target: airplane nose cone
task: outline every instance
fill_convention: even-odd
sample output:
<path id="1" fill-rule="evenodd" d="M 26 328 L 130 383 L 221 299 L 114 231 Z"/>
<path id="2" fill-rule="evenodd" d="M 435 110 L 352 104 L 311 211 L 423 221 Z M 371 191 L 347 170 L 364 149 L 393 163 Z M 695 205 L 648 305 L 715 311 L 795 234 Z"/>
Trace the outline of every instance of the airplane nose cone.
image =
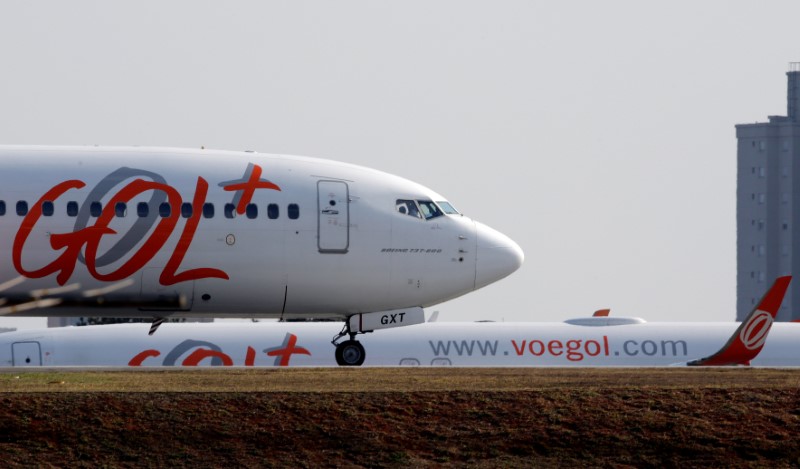
<path id="1" fill-rule="evenodd" d="M 475 289 L 488 285 L 509 275 L 518 269 L 523 264 L 524 254 L 519 245 L 505 235 L 483 224 L 476 222 L 477 239 L 476 270 Z"/>

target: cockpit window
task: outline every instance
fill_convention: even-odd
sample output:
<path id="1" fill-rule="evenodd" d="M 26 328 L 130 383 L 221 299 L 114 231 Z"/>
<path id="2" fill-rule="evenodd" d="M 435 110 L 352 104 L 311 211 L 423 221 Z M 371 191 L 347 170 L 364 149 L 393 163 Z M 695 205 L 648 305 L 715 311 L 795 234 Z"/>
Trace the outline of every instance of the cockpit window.
<path id="1" fill-rule="evenodd" d="M 448 202 L 446 201 L 437 201 L 438 206 L 443 210 L 445 214 L 452 215 L 456 215 L 460 213 Z"/>
<path id="2" fill-rule="evenodd" d="M 414 200 L 397 199 L 396 204 L 396 209 L 399 213 L 411 216 L 417 218 L 422 218 L 416 203 Z"/>
<path id="3" fill-rule="evenodd" d="M 422 201 L 418 201 L 418 203 L 421 211 L 425 219 L 430 219 L 438 217 L 444 215 L 440 209 L 434 202 L 430 201 Z"/>
<path id="4" fill-rule="evenodd" d="M 420 219 L 432 219 L 443 215 L 442 211 L 433 201 L 402 199 L 396 199 L 396 209 L 399 213 Z"/>

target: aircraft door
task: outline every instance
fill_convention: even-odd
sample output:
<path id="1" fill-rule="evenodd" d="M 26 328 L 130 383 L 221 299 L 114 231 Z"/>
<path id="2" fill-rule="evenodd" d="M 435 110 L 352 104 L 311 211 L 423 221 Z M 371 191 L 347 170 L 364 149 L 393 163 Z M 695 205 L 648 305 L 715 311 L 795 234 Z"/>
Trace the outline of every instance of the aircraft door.
<path id="1" fill-rule="evenodd" d="M 16 342 L 12 344 L 12 358 L 13 366 L 42 366 L 41 349 L 39 342 Z"/>
<path id="2" fill-rule="evenodd" d="M 347 253 L 349 246 L 349 195 L 348 186 L 345 182 L 339 181 L 322 180 L 317 182 L 318 190 L 318 249 L 320 253 Z"/>

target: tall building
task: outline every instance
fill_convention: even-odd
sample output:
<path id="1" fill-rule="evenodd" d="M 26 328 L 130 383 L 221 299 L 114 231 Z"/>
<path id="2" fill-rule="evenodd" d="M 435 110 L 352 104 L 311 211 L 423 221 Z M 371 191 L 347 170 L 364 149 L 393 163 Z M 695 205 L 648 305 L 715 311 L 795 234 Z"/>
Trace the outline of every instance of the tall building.
<path id="1" fill-rule="evenodd" d="M 793 273 L 800 273 L 800 191 L 800 93 L 800 63 L 791 63 L 787 73 L 788 83 L 787 116 L 768 116 L 770 122 L 736 125 L 737 145 L 737 320 L 741 321 L 754 307 L 776 277 Z M 777 317 L 778 321 L 800 320 L 800 275 L 791 284 Z"/>

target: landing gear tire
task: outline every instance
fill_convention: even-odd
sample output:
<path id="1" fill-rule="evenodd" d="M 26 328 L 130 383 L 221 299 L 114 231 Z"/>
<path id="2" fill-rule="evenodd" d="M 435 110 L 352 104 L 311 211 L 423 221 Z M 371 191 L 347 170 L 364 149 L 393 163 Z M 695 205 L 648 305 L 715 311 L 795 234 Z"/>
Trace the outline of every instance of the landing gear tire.
<path id="1" fill-rule="evenodd" d="M 336 346 L 335 355 L 336 361 L 339 366 L 361 366 L 365 359 L 365 350 L 359 341 L 353 340 L 347 340 Z"/>

